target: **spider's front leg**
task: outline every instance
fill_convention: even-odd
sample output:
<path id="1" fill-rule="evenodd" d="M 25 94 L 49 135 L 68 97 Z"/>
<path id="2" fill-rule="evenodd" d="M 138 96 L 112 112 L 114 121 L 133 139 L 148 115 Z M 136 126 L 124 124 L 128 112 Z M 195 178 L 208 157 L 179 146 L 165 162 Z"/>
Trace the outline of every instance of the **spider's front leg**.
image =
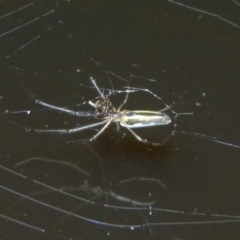
<path id="1" fill-rule="evenodd" d="M 34 100 L 36 104 L 46 107 L 50 109 L 55 110 L 62 112 L 64 112 L 71 115 L 79 117 L 92 117 L 93 115 L 93 113 L 83 112 L 79 111 L 75 111 L 68 109 L 64 107 L 61 107 L 50 104 L 36 98 L 34 94 L 22 83 L 22 85 L 24 89 L 30 97 Z"/>

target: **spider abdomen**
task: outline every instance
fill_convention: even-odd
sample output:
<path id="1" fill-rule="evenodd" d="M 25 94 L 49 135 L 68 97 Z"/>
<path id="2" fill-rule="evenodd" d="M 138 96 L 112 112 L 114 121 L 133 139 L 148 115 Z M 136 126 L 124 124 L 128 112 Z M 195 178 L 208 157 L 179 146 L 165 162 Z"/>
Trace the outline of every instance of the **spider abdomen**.
<path id="1" fill-rule="evenodd" d="M 120 121 L 120 125 L 124 127 L 134 128 L 138 128 L 156 126 L 163 125 L 167 125 L 171 123 L 171 118 L 166 114 L 162 112 L 152 111 L 148 111 L 141 110 L 137 111 L 124 111 L 124 113 L 123 113 Z"/>

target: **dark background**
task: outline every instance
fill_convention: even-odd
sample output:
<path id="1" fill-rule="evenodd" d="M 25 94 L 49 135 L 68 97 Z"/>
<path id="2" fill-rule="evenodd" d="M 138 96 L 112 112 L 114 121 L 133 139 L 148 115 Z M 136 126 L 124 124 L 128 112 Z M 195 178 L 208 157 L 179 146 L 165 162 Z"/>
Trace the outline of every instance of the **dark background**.
<path id="1" fill-rule="evenodd" d="M 239 239 L 240 233 L 239 177 L 240 165 L 239 159 L 240 147 L 239 130 L 240 44 L 240 5 L 234 1 L 180 1 L 182 5 L 169 1 L 56 1 L 8 1 L 0 2 L 0 128 L 0 181 L 1 185 L 0 224 L 0 239 L 7 239 L 196 239 Z M 128 86 L 148 89 L 158 95 L 178 113 L 193 113 L 193 115 L 179 116 L 175 119 L 171 111 L 167 111 L 174 120 L 171 126 L 140 129 L 135 130 L 139 135 L 153 141 L 162 142 L 171 131 L 177 131 L 162 148 L 141 144 L 129 133 L 122 129 L 118 133 L 114 123 L 93 143 L 69 145 L 65 141 L 91 137 L 96 131 L 90 130 L 69 136 L 60 136 L 53 134 L 26 133 L 25 128 L 71 128 L 97 121 L 89 118 L 79 118 L 45 108 L 36 104 L 23 86 L 29 89 L 35 97 L 53 105 L 86 111 L 92 110 L 90 106 L 78 104 L 98 96 L 89 79 L 90 75 L 94 77 L 101 88 L 123 90 Z M 129 94 L 129 101 L 123 108 L 137 110 L 159 110 L 166 107 L 163 103 L 148 93 L 140 92 Z M 125 95 L 117 94 L 110 98 L 114 105 L 119 106 Z M 32 157 L 41 158 L 45 161 L 31 161 L 16 167 L 16 164 Z M 148 203 L 154 201 L 153 205 L 139 209 L 137 202 Z M 70 166 L 77 166 L 87 171 L 87 176 Z M 67 196 L 55 190 L 61 188 L 71 195 Z M 125 196 L 129 201 L 124 201 L 119 196 Z M 73 165 L 58 164 L 63 161 Z M 25 110 L 31 110 L 31 114 L 26 114 Z M 162 187 L 160 181 L 167 187 Z"/>

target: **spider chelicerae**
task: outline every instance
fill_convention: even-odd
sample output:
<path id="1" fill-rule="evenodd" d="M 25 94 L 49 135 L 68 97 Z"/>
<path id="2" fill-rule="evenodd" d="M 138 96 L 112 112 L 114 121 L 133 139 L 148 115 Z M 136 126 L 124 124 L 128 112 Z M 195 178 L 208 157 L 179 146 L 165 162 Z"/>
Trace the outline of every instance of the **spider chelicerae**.
<path id="1" fill-rule="evenodd" d="M 85 116 L 93 117 L 102 121 L 91 124 L 75 128 L 67 129 L 30 129 L 30 131 L 41 133 L 51 133 L 70 134 L 78 132 L 97 127 L 103 125 L 103 126 L 95 135 L 88 139 L 84 139 L 75 141 L 71 141 L 68 143 L 75 143 L 92 141 L 98 138 L 106 129 L 113 122 L 117 123 L 117 127 L 119 130 L 119 124 L 124 127 L 139 141 L 146 144 L 156 145 L 159 146 L 166 142 L 170 136 L 170 134 L 163 142 L 159 143 L 146 140 L 148 139 L 143 139 L 132 130 L 134 128 L 139 128 L 157 126 L 167 125 L 171 123 L 171 118 L 167 114 L 162 111 L 134 110 L 121 110 L 123 106 L 127 103 L 129 93 L 132 92 L 137 91 L 137 89 L 133 90 L 129 88 L 125 91 L 126 95 L 124 100 L 118 108 L 115 108 L 110 100 L 108 95 L 106 95 L 101 91 L 93 77 L 90 77 L 92 84 L 99 94 L 96 102 L 88 101 L 88 104 L 95 108 L 95 113 L 89 113 L 78 111 L 74 111 L 61 107 L 54 106 L 37 99 L 34 99 L 36 103 L 52 109 L 67 113 L 76 116 Z M 156 95 L 149 91 L 148 92 L 154 95 Z M 32 98 L 34 96 L 31 94 Z"/>

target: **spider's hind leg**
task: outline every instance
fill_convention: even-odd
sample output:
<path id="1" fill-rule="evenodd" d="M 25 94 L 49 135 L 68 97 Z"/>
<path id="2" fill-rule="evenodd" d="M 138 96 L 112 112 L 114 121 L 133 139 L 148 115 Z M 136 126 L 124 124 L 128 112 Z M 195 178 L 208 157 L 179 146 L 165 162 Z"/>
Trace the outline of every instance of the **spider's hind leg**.
<path id="1" fill-rule="evenodd" d="M 125 125 L 123 126 L 126 127 L 130 132 L 138 141 L 143 143 L 146 144 L 150 144 L 154 146 L 161 146 L 165 143 L 166 143 L 168 139 L 172 136 L 172 133 L 171 133 L 160 143 L 150 141 L 146 139 L 141 138 L 140 136 L 135 133 L 132 129 Z"/>

